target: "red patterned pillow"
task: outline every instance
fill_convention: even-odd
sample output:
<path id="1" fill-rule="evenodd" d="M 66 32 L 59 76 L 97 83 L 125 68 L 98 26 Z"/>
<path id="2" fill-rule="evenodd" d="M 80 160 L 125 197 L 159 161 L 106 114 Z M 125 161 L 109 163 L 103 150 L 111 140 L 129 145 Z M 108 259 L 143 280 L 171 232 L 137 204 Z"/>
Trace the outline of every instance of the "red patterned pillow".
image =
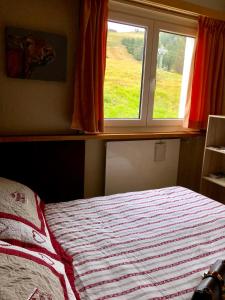
<path id="1" fill-rule="evenodd" d="M 5 240 L 17 245 L 28 247 L 35 247 L 37 246 L 46 249 L 50 252 L 55 253 L 55 251 L 51 241 L 49 233 L 42 210 L 44 206 L 39 197 L 31 189 L 24 185 L 14 181 L 3 178 L 0 178 L 0 239 Z"/>
<path id="2" fill-rule="evenodd" d="M 66 274 L 64 266 L 60 261 L 38 251 L 33 251 L 13 245 L 7 243 L 3 241 L 0 241 L 0 291 L 1 299 L 12 299 L 36 300 L 40 299 L 49 300 L 71 300 L 80 299 L 73 286 L 71 286 Z"/>

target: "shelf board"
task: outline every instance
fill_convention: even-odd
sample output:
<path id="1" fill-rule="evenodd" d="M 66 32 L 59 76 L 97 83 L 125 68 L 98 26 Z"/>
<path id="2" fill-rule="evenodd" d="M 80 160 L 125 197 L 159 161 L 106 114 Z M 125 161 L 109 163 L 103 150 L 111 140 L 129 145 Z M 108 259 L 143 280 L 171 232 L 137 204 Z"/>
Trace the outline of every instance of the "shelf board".
<path id="1" fill-rule="evenodd" d="M 225 150 L 222 150 L 212 146 L 207 146 L 206 149 L 207 150 L 219 153 L 224 154 L 225 154 Z"/>
<path id="2" fill-rule="evenodd" d="M 217 178 L 213 178 L 206 176 L 204 176 L 203 179 L 216 184 L 220 186 L 225 187 L 225 179 Z"/>
<path id="3" fill-rule="evenodd" d="M 225 116 L 223 115 L 209 115 L 210 118 L 216 118 L 221 119 L 225 119 Z"/>

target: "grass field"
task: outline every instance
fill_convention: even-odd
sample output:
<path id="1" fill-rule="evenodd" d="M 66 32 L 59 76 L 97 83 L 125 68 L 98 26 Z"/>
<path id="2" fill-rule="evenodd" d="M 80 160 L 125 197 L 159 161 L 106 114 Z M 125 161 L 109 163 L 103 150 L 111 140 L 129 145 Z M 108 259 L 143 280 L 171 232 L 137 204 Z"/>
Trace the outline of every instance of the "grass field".
<path id="1" fill-rule="evenodd" d="M 104 91 L 105 118 L 138 118 L 139 116 L 140 97 L 141 89 L 142 63 L 134 59 L 132 55 L 128 53 L 126 48 L 121 42 L 124 37 L 143 37 L 143 33 L 141 32 L 122 33 L 116 32 L 109 32 L 108 36 L 106 69 Z M 176 118 L 179 110 L 179 98 L 181 82 L 182 78 L 180 74 L 157 69 L 157 82 L 154 101 L 154 118 Z"/>

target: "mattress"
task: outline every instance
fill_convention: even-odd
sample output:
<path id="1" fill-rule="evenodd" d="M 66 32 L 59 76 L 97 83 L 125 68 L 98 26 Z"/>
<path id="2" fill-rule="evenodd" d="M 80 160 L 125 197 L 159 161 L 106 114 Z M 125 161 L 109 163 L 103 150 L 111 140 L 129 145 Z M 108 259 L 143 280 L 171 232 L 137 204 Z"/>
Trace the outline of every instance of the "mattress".
<path id="1" fill-rule="evenodd" d="M 201 280 L 201 275 L 219 258 L 225 258 L 225 206 L 206 197 L 182 187 L 171 187 L 167 188 L 120 194 L 109 196 L 78 200 L 46 205 L 46 217 L 50 227 L 58 241 L 69 254 L 73 256 L 73 263 L 75 275 L 75 285 L 82 299 L 104 300 L 109 299 L 152 299 L 156 300 L 173 299 L 191 299 L 194 290 Z"/>

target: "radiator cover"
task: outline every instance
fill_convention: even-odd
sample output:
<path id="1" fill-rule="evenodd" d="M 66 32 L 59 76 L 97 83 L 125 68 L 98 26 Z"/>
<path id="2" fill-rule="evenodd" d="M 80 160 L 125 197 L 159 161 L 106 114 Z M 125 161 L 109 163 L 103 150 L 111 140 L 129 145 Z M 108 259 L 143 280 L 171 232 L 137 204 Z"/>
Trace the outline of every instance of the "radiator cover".
<path id="1" fill-rule="evenodd" d="M 176 185 L 177 181 L 177 175 L 179 158 L 180 140 L 178 139 L 166 139 L 162 140 L 151 140 L 106 142 L 106 159 L 105 182 L 105 193 L 106 195 L 118 193 L 150 189 Z M 164 144 L 163 147 L 157 145 L 159 144 Z M 163 148 L 165 149 L 165 153 L 163 153 Z"/>

